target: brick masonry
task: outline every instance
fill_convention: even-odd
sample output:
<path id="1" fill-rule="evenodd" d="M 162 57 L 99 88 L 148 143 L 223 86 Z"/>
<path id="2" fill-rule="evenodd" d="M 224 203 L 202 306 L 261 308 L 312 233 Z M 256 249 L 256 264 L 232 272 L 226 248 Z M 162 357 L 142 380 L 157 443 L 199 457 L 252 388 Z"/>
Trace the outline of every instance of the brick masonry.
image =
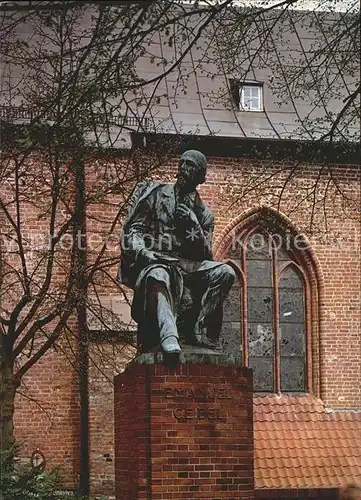
<path id="1" fill-rule="evenodd" d="M 71 356 L 64 345 L 62 350 L 50 351 L 35 365 L 31 369 L 26 377 L 18 394 L 16 401 L 15 422 L 16 438 L 21 447 L 21 455 L 27 463 L 33 451 L 39 448 L 44 454 L 47 468 L 59 467 L 60 481 L 65 488 L 73 488 L 79 477 L 79 419 L 80 409 L 77 371 L 70 366 Z"/>
<path id="2" fill-rule="evenodd" d="M 115 378 L 115 460 L 116 500 L 188 500 L 205 499 L 250 500 L 254 498 L 253 459 L 253 420 L 251 371 L 237 366 L 222 366 L 198 364 L 180 364 L 173 370 L 161 364 L 134 364 Z"/>

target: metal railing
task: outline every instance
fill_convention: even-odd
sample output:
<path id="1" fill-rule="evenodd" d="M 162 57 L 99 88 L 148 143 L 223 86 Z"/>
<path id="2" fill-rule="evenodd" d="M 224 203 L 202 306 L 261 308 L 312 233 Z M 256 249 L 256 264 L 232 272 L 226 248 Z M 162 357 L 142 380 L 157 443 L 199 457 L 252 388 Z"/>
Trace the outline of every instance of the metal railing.
<path id="1" fill-rule="evenodd" d="M 7 121 L 10 121 L 16 119 L 23 119 L 32 120 L 34 115 L 33 110 L 25 107 L 20 106 L 0 105 L 0 119 Z"/>
<path id="2" fill-rule="evenodd" d="M 151 121 L 149 117 L 142 117 L 118 115 L 114 115 L 110 113 L 106 115 L 98 112 L 95 116 L 97 120 L 99 120 L 99 124 L 106 123 L 112 125 L 138 128 L 146 130 L 149 130 L 151 125 Z"/>
<path id="3" fill-rule="evenodd" d="M 96 117 L 100 124 L 104 123 L 109 123 L 109 125 L 115 125 L 121 127 L 125 126 L 126 127 L 139 128 L 145 130 L 149 130 L 151 126 L 151 121 L 149 117 L 141 117 L 107 114 L 109 115 L 101 114 L 95 114 Z M 0 119 L 5 121 L 22 120 L 32 121 L 38 115 L 42 115 L 41 110 L 21 106 L 9 105 L 0 105 Z M 50 115 L 41 117 L 44 119 L 49 120 L 54 119 Z"/>

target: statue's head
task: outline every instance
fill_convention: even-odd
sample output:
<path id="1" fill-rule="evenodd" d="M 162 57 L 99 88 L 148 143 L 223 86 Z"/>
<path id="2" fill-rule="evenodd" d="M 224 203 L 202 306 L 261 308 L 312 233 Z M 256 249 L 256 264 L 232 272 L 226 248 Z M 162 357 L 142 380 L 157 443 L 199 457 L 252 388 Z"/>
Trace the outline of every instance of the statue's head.
<path id="1" fill-rule="evenodd" d="M 188 150 L 181 155 L 177 175 L 177 184 L 183 191 L 189 192 L 195 189 L 197 185 L 204 183 L 206 178 L 207 162 L 206 157 L 200 152 L 196 150 Z"/>

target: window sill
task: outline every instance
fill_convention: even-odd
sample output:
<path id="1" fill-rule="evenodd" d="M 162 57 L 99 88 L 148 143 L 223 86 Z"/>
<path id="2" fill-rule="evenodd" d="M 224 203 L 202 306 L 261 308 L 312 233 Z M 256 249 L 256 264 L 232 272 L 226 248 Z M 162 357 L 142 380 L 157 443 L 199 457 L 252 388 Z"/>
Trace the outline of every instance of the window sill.
<path id="1" fill-rule="evenodd" d="M 241 113 L 265 113 L 265 112 L 264 108 L 263 110 L 249 110 L 243 109 L 245 110 L 240 109 L 236 110 L 239 111 Z"/>

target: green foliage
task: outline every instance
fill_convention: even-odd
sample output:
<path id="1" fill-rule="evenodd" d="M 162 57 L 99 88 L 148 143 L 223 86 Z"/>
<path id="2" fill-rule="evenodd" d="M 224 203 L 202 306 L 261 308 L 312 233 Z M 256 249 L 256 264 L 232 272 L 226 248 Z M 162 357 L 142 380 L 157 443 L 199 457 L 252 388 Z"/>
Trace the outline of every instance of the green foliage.
<path id="1" fill-rule="evenodd" d="M 49 472 L 42 472 L 32 468 L 30 464 L 20 465 L 16 462 L 15 457 L 18 447 L 9 450 L 0 451 L 0 500 L 61 500 L 65 498 L 71 500 L 80 500 L 80 498 L 75 496 L 71 493 L 61 493 L 59 490 L 57 469 L 54 469 Z"/>

